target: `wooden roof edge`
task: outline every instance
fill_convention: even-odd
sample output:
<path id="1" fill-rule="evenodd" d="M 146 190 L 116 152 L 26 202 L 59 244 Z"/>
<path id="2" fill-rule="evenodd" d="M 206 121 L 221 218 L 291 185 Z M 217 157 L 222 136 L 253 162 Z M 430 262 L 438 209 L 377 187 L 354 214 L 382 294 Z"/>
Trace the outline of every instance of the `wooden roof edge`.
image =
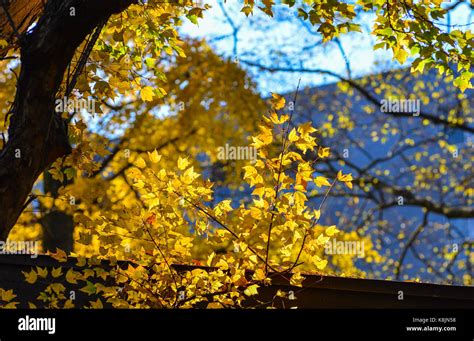
<path id="1" fill-rule="evenodd" d="M 387 295 L 397 295 L 400 290 L 406 296 L 433 297 L 472 301 L 474 306 L 474 286 L 465 286 L 427 283 L 409 282 L 375 279 L 369 279 L 313 274 L 304 274 L 305 279 L 302 288 L 306 290 L 316 289 L 357 292 Z M 53 258 L 45 255 L 40 255 L 36 258 L 32 258 L 31 255 L 19 255 L 0 255 L 0 267 L 9 265 L 13 266 L 68 267 L 76 267 L 76 263 L 74 259 L 70 258 L 65 262 L 59 262 Z M 291 287 L 288 277 L 280 274 L 269 274 L 272 278 L 272 286 Z M 184 271 L 196 269 L 208 270 L 213 268 L 202 266 L 177 264 L 172 266 L 179 271 Z M 102 261 L 99 263 L 103 266 L 109 265 L 107 261 Z M 127 264 L 127 261 L 119 261 L 118 263 Z"/>

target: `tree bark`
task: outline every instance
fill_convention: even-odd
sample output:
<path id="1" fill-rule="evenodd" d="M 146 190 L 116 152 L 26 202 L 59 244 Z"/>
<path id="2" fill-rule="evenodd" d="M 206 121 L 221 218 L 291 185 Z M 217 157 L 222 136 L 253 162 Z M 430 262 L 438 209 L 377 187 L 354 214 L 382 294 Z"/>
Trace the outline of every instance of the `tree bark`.
<path id="1" fill-rule="evenodd" d="M 0 0 L 0 39 L 6 40 L 10 45 L 4 49 L 0 49 L 0 57 L 3 57 L 10 47 L 14 46 L 16 47 L 18 42 L 18 38 L 25 33 L 30 26 L 40 15 L 43 9 L 43 0 Z"/>
<path id="2" fill-rule="evenodd" d="M 42 241 L 43 250 L 54 252 L 58 249 L 62 250 L 68 253 L 72 252 L 74 243 L 73 237 L 74 227 L 74 221 L 72 215 L 59 211 L 54 204 L 50 211 L 43 216 L 40 222 L 41 222 L 43 234 Z M 63 183 L 53 178 L 47 169 L 43 174 L 43 183 L 44 193 L 50 195 L 56 199 L 59 195 L 59 190 L 63 185 Z"/>
<path id="3" fill-rule="evenodd" d="M 97 26 L 107 21 L 111 15 L 122 11 L 137 0 L 48 0 L 42 14 L 34 30 L 20 39 L 21 66 L 14 103 L 12 109 L 8 134 L 8 141 L 0 154 L 0 240 L 5 240 L 18 218 L 37 178 L 54 160 L 70 153 L 71 149 L 68 139 L 67 125 L 54 110 L 55 99 L 69 64 L 78 46 Z M 73 7 L 75 16 L 71 16 Z"/>

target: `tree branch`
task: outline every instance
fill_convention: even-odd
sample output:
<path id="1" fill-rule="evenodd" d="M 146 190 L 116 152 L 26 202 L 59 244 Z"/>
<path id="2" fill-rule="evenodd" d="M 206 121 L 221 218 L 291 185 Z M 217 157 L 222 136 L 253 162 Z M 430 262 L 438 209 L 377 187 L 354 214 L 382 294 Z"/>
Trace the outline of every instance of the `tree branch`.
<path id="1" fill-rule="evenodd" d="M 22 208 L 38 176 L 56 159 L 68 154 L 71 150 L 69 143 L 66 124 L 54 110 L 55 97 L 60 87 L 66 71 L 78 47 L 91 32 L 113 14 L 123 11 L 136 0 L 104 0 L 100 1 L 90 0 L 50 0 L 46 4 L 42 15 L 32 32 L 21 40 L 21 71 L 18 82 L 8 134 L 9 140 L 0 154 L 0 240 L 5 240 L 21 213 Z M 77 11 L 75 16 L 69 15 L 72 7 Z"/>

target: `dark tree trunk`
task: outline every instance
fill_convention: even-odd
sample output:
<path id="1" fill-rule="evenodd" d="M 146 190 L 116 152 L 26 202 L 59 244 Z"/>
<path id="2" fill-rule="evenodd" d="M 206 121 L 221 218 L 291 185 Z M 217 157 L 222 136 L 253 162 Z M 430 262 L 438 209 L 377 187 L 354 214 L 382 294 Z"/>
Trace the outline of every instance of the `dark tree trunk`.
<path id="1" fill-rule="evenodd" d="M 18 218 L 34 184 L 40 174 L 57 158 L 67 155 L 71 150 L 68 139 L 67 127 L 59 115 L 54 112 L 55 99 L 68 66 L 78 46 L 96 27 L 107 21 L 111 15 L 122 11 L 137 0 L 48 0 L 35 29 L 20 40 L 21 52 L 21 68 L 8 133 L 8 142 L 0 153 L 0 240 L 5 240 Z M 75 10 L 75 16 L 70 16 L 72 6 Z"/>
<path id="2" fill-rule="evenodd" d="M 66 213 L 56 210 L 54 206 L 53 206 L 52 210 L 46 214 L 41 220 L 41 223 L 43 231 L 43 236 L 42 241 L 44 250 L 53 252 L 57 249 L 60 249 L 68 253 L 73 251 L 73 240 L 74 224 L 73 217 Z M 51 174 L 46 170 L 43 174 L 43 183 L 44 193 L 47 193 L 55 198 L 58 198 L 58 191 L 63 185 L 60 181 L 53 179 Z"/>

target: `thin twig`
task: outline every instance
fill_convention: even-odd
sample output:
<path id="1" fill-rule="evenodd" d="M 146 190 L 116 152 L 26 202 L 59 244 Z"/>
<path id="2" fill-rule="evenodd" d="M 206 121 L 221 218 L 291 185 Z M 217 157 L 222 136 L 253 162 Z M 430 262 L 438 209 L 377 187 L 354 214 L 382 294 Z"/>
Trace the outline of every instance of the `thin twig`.
<path id="1" fill-rule="evenodd" d="M 293 110 L 292 110 L 286 127 L 282 137 L 282 147 L 280 155 L 280 159 L 276 186 L 275 191 L 275 195 L 272 204 L 271 209 L 271 213 L 270 222 L 267 235 L 267 239 L 265 259 L 265 273 L 268 273 L 268 263 L 270 244 L 271 234 L 273 226 L 275 215 L 276 204 L 278 200 L 279 194 L 280 189 L 281 175 L 283 171 L 283 159 L 286 149 L 286 145 L 288 141 L 288 137 L 291 123 L 294 113 L 301 80 L 300 77 L 297 87 L 294 98 L 293 105 Z"/>

